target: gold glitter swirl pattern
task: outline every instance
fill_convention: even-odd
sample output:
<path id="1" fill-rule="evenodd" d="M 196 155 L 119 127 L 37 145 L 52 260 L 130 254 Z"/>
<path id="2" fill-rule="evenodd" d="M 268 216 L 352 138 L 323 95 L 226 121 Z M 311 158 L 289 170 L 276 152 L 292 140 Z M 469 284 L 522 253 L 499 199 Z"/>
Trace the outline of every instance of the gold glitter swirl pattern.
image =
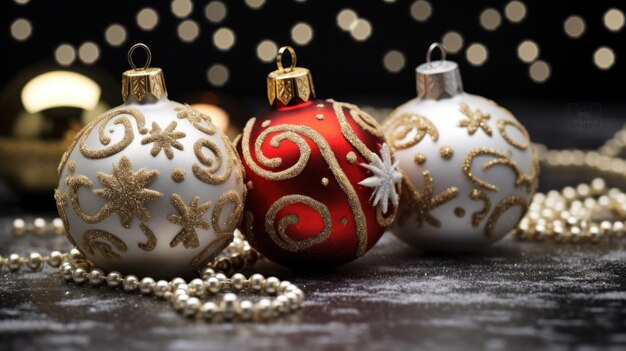
<path id="1" fill-rule="evenodd" d="M 446 160 L 447 160 L 451 159 L 454 153 L 454 150 L 449 146 L 442 146 L 439 150 L 440 157 L 441 157 Z"/>
<path id="2" fill-rule="evenodd" d="M 104 188 L 95 189 L 93 193 L 105 200 L 105 204 L 102 211 L 107 213 L 117 213 L 120 219 L 121 225 L 125 228 L 130 228 L 134 217 L 139 218 L 142 222 L 146 222 L 152 217 L 144 202 L 155 200 L 163 196 L 159 191 L 144 188 L 155 180 L 159 173 L 157 170 L 151 170 L 142 168 L 135 172 L 133 172 L 131 161 L 126 157 L 122 157 L 117 166 L 113 165 L 112 175 L 108 175 L 102 172 L 97 172 L 97 177 Z"/>
<path id="3" fill-rule="evenodd" d="M 372 156 L 373 152 L 363 143 L 355 133 L 346 119 L 344 111 L 345 103 L 337 102 L 333 100 L 326 100 L 332 103 L 333 107 L 335 113 L 340 126 L 341 131 L 345 139 L 360 153 L 362 157 L 366 159 L 368 163 L 371 163 L 373 159 Z M 357 124 L 363 128 L 363 126 L 357 122 Z"/>
<path id="4" fill-rule="evenodd" d="M 349 151 L 346 156 L 346 159 L 348 163 L 352 165 L 356 163 L 357 162 L 357 158 L 356 153 L 352 152 L 354 151 Z"/>
<path id="5" fill-rule="evenodd" d="M 181 241 L 186 249 L 195 248 L 199 247 L 199 239 L 196 231 L 196 227 L 207 230 L 211 227 L 203 217 L 211 205 L 210 201 L 200 203 L 200 196 L 194 196 L 191 201 L 189 206 L 185 205 L 184 201 L 180 195 L 174 193 L 171 197 L 171 202 L 177 211 L 177 213 L 170 213 L 167 218 L 172 223 L 183 227 L 175 236 L 170 243 L 170 247 L 176 247 Z"/>
<path id="6" fill-rule="evenodd" d="M 326 240 L 330 235 L 332 228 L 332 224 L 329 210 L 324 204 L 304 195 L 287 195 L 282 197 L 272 204 L 265 217 L 265 229 L 276 245 L 285 250 L 291 252 L 298 252 L 314 246 Z M 305 204 L 318 213 L 322 219 L 324 224 L 322 231 L 303 240 L 296 241 L 289 237 L 286 233 L 287 226 L 299 223 L 300 219 L 297 214 L 288 214 L 276 221 L 277 213 L 282 209 L 288 206 L 297 203 Z"/>
<path id="7" fill-rule="evenodd" d="M 427 157 L 425 154 L 421 153 L 416 153 L 414 156 L 414 161 L 416 165 L 422 165 L 426 162 L 427 158 Z"/>
<path id="8" fill-rule="evenodd" d="M 421 142 L 427 134 L 433 141 L 437 141 L 439 137 L 439 132 L 435 125 L 427 118 L 418 114 L 408 113 L 403 113 L 398 116 L 389 119 L 385 127 L 388 132 L 388 141 L 394 150 L 401 150 L 409 148 Z M 411 132 L 415 133 L 407 140 L 405 140 Z"/>
<path id="9" fill-rule="evenodd" d="M 226 156 L 224 156 L 218 146 L 210 140 L 202 138 L 197 140 L 194 144 L 194 152 L 200 164 L 196 163 L 192 165 L 192 170 L 195 176 L 202 181 L 208 184 L 214 185 L 221 184 L 227 181 L 231 175 L 233 167 L 233 154 L 232 147 L 230 147 L 230 141 L 224 136 L 222 138 L 226 152 Z M 222 166 L 225 157 L 226 158 L 227 164 L 224 171 L 221 175 L 214 175 Z M 202 150 L 204 147 L 208 148 L 215 157 L 214 159 L 206 156 Z M 201 167 L 202 165 L 207 166 L 208 168 Z"/>
<path id="10" fill-rule="evenodd" d="M 437 195 L 433 195 L 434 189 L 434 181 L 429 171 L 423 171 L 422 175 L 424 179 L 422 191 L 418 191 L 407 177 L 403 177 L 403 180 L 400 204 L 400 210 L 398 214 L 398 219 L 400 224 L 404 223 L 412 214 L 416 214 L 416 224 L 417 228 L 421 228 L 424 221 L 432 226 L 437 228 L 441 227 L 441 222 L 430 214 L 431 211 L 441 206 L 457 197 L 460 190 L 456 187 L 449 187 Z"/>
<path id="11" fill-rule="evenodd" d="M 70 234 L 70 226 L 65 207 L 68 206 L 68 200 L 66 195 L 61 193 L 58 189 L 55 189 L 54 194 L 55 201 L 59 216 L 62 221 L 65 231 L 66 236 L 70 242 L 76 248 L 78 245 Z"/>
<path id="12" fill-rule="evenodd" d="M 487 171 L 492 167 L 498 165 L 504 165 L 509 167 L 515 174 L 515 187 L 524 186 L 527 192 L 531 192 L 533 188 L 537 175 L 537 168 L 531 165 L 531 174 L 525 175 L 514 160 L 508 155 L 490 148 L 477 148 L 470 151 L 464 160 L 462 170 L 468 179 L 477 186 L 489 191 L 499 191 L 499 188 L 495 185 L 480 179 L 472 172 L 472 165 L 474 158 L 484 155 L 493 156 L 495 159 L 490 160 L 483 164 L 483 171 Z"/>
<path id="13" fill-rule="evenodd" d="M 338 109 L 335 107 L 340 107 L 348 109 L 353 120 L 363 129 L 372 135 L 378 137 L 384 137 L 384 133 L 379 123 L 370 115 L 361 109 L 356 105 L 344 102 L 338 102 L 334 100 L 330 99 L 326 101 L 332 102 L 336 115 Z M 319 120 L 319 114 L 318 117 Z"/>
<path id="14" fill-rule="evenodd" d="M 385 217 L 385 216 L 382 212 L 381 206 L 377 206 L 376 209 L 376 220 L 378 224 L 379 225 L 384 228 L 386 228 L 390 226 L 393 222 L 395 218 L 397 212 L 397 208 L 394 209 L 389 215 Z"/>
<path id="15" fill-rule="evenodd" d="M 495 226 L 497 222 L 504 212 L 514 206 L 519 206 L 523 209 L 520 214 L 520 220 L 524 216 L 527 210 L 528 206 L 527 202 L 524 198 L 517 196 L 511 196 L 504 199 L 499 203 L 498 203 L 489 217 L 486 224 L 484 231 L 485 236 L 492 238 L 494 235 L 495 230 Z"/>
<path id="16" fill-rule="evenodd" d="M 472 189 L 469 194 L 470 199 L 477 201 L 482 201 L 484 205 L 482 209 L 472 214 L 472 227 L 478 227 L 483 219 L 488 214 L 491 209 L 491 201 L 488 195 L 483 191 L 479 189 Z"/>
<path id="17" fill-rule="evenodd" d="M 178 168 L 173 169 L 171 173 L 171 179 L 177 183 L 181 183 L 185 180 L 186 176 L 186 172 L 181 168 L 177 167 Z"/>
<path id="18" fill-rule="evenodd" d="M 242 147 L 245 160 L 254 172 L 268 179 L 275 180 L 285 179 L 294 177 L 300 173 L 308 160 L 310 152 L 310 148 L 302 136 L 307 137 L 315 143 L 320 151 L 320 153 L 328 165 L 342 191 L 346 194 L 350 208 L 355 220 L 357 243 L 357 256 L 361 256 L 365 253 L 367 244 L 367 234 L 366 219 L 357 194 L 354 188 L 346 175 L 342 170 L 328 142 L 318 133 L 310 127 L 298 125 L 280 125 L 269 128 L 259 135 L 259 138 L 255 143 L 259 148 L 260 153 L 260 144 L 259 139 L 265 138 L 266 133 L 284 132 L 273 137 L 272 142 L 278 138 L 278 140 L 288 140 L 306 145 L 306 155 L 301 147 L 300 157 L 296 164 L 286 169 L 292 173 L 282 174 L 279 172 L 271 173 L 264 170 L 254 164 L 248 149 L 250 132 L 255 122 L 255 119 L 251 119 L 244 130 L 244 135 L 242 141 Z M 278 141 L 272 146 L 279 147 Z M 303 165 L 299 166 L 302 159 L 304 159 Z M 266 162 L 275 159 L 265 159 Z M 257 158 L 262 158 L 257 153 Z M 260 169 L 261 173 L 257 173 Z"/>
<path id="19" fill-rule="evenodd" d="M 520 123 L 515 120 L 505 119 L 501 119 L 497 121 L 497 125 L 500 135 L 511 145 L 516 148 L 520 150 L 526 150 L 530 145 L 530 137 L 526 129 Z M 515 128 L 519 131 L 522 136 L 523 140 L 520 142 L 515 140 L 510 137 L 506 131 L 506 126 L 511 126 Z"/>
<path id="20" fill-rule="evenodd" d="M 128 249 L 126 244 L 116 236 L 103 230 L 93 229 L 86 231 L 83 235 L 83 246 L 88 253 L 94 255 L 97 250 L 104 258 L 112 260 L 121 258 L 120 254 L 114 251 L 114 249 L 121 253 L 125 253 Z"/>
<path id="21" fill-rule="evenodd" d="M 255 155 L 260 164 L 268 168 L 275 168 L 282 165 L 282 159 L 278 157 L 273 158 L 269 158 L 264 155 L 261 148 L 269 134 L 283 132 L 273 136 L 270 141 L 270 147 L 279 148 L 282 141 L 286 140 L 296 145 L 299 150 L 299 157 L 295 164 L 281 171 L 276 172 L 270 171 L 260 167 L 253 159 L 249 149 L 250 141 L 250 134 L 256 120 L 257 119 L 253 118 L 249 120 L 244 129 L 242 140 L 242 150 L 245 161 L 255 174 L 259 175 L 268 180 L 282 180 L 292 178 L 300 174 L 306 165 L 310 157 L 311 149 L 307 142 L 299 135 L 295 132 L 291 130 L 293 126 L 287 125 L 282 125 L 271 127 L 262 132 L 255 141 L 254 145 Z"/>
<path id="22" fill-rule="evenodd" d="M 204 133 L 210 135 L 214 135 L 217 130 L 210 117 L 192 108 L 187 104 L 181 107 L 177 107 L 174 109 L 177 113 L 177 117 L 180 119 L 187 119 L 195 128 Z"/>
<path id="23" fill-rule="evenodd" d="M 173 120 L 164 131 L 156 122 L 153 122 L 151 131 L 149 136 L 148 136 L 141 141 L 142 145 L 153 143 L 154 144 L 151 150 L 151 155 L 155 157 L 163 150 L 167 158 L 171 160 L 174 156 L 172 148 L 175 148 L 182 151 L 184 147 L 177 139 L 183 138 L 187 135 L 183 132 L 175 131 L 177 123 Z"/>
<path id="24" fill-rule="evenodd" d="M 125 149 L 134 139 L 134 132 L 130 120 L 127 115 L 132 116 L 136 121 L 138 130 L 140 134 L 145 134 L 149 131 L 145 127 L 145 119 L 143 114 L 138 110 L 134 108 L 121 108 L 108 111 L 89 124 L 84 128 L 79 141 L 79 148 L 84 157 L 91 159 L 100 159 L 109 157 Z M 115 118 L 112 124 L 124 126 L 124 136 L 120 141 L 110 146 L 111 139 L 106 133 L 106 128 L 109 122 Z M 99 140 L 101 144 L 105 146 L 103 149 L 96 150 L 90 149 L 87 145 L 87 139 L 96 125 L 99 125 L 98 130 Z"/>
<path id="25" fill-rule="evenodd" d="M 217 236 L 221 238 L 232 237 L 234 228 L 236 228 L 240 221 L 243 213 L 243 203 L 241 198 L 236 192 L 231 190 L 222 195 L 217 201 L 214 208 L 211 219 L 212 226 Z M 223 211 L 224 206 L 229 203 L 233 205 L 233 209 L 227 218 L 226 225 L 229 227 L 225 228 L 221 228 L 219 221 Z"/>
<path id="26" fill-rule="evenodd" d="M 142 232 L 146 237 L 148 239 L 146 243 L 138 243 L 138 247 L 143 251 L 147 252 L 151 251 L 155 248 L 157 243 L 157 239 L 155 235 L 151 229 L 145 224 L 141 222 L 140 227 L 140 228 Z"/>
<path id="27" fill-rule="evenodd" d="M 66 183 L 69 195 L 69 202 L 77 215 L 85 222 L 90 224 L 99 223 L 110 214 L 109 208 L 106 205 L 96 213 L 92 215 L 90 215 L 84 212 L 80 204 L 78 196 L 78 192 L 81 187 L 85 187 L 90 188 L 92 185 L 92 181 L 87 177 L 83 175 L 75 175 L 67 178 Z"/>
<path id="28" fill-rule="evenodd" d="M 466 118 L 458 122 L 458 126 L 463 128 L 467 128 L 468 134 L 473 135 L 478 129 L 482 129 L 488 136 L 492 136 L 492 130 L 487 123 L 490 118 L 491 118 L 490 114 L 483 113 L 480 109 L 476 109 L 474 113 L 466 103 L 461 103 L 460 108 L 460 112 L 466 116 Z"/>
<path id="29" fill-rule="evenodd" d="M 206 246 L 191 260 L 191 264 L 195 266 L 202 262 L 206 262 L 214 258 L 233 238 L 233 232 L 239 223 L 243 213 L 243 204 L 242 200 L 237 193 L 231 190 L 220 197 L 215 204 L 211 218 L 211 223 L 217 238 L 212 241 Z M 228 202 L 233 204 L 233 211 L 228 215 L 226 223 L 229 227 L 225 229 L 220 226 L 219 221 L 223 211 L 224 207 Z"/>

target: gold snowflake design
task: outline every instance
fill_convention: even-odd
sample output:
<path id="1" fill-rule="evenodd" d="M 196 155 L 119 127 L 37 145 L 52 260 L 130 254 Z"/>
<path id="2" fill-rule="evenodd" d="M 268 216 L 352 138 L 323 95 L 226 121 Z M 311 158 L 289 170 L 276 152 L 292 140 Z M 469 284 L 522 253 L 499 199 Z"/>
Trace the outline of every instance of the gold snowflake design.
<path id="1" fill-rule="evenodd" d="M 192 198 L 189 206 L 186 206 L 182 198 L 177 194 L 172 194 L 171 201 L 178 213 L 170 213 L 168 216 L 168 220 L 172 223 L 182 226 L 182 229 L 176 235 L 170 243 L 170 247 L 175 247 L 182 242 L 185 248 L 197 248 L 199 245 L 199 240 L 196 231 L 196 227 L 206 230 L 210 228 L 209 222 L 202 217 L 207 212 L 211 205 L 210 200 L 204 203 L 200 203 L 200 197 L 196 196 Z"/>
<path id="2" fill-rule="evenodd" d="M 149 136 L 148 136 L 141 141 L 142 145 L 153 143 L 154 144 L 151 150 L 151 156 L 156 157 L 162 149 L 169 160 L 174 156 L 172 148 L 175 148 L 182 151 L 184 148 L 182 144 L 177 140 L 185 137 L 187 135 L 183 132 L 175 131 L 177 125 L 176 121 L 172 121 L 164 131 L 161 128 L 156 122 L 153 122 L 151 131 Z"/>
<path id="3" fill-rule="evenodd" d="M 487 121 L 491 118 L 490 114 L 483 113 L 480 109 L 476 109 L 473 113 L 466 103 L 461 103 L 460 108 L 460 112 L 466 116 L 467 118 L 460 121 L 458 125 L 460 127 L 467 128 L 469 134 L 472 135 L 480 128 L 489 136 L 492 136 L 492 129 L 488 126 Z"/>
<path id="4" fill-rule="evenodd" d="M 424 178 L 422 191 L 416 190 L 412 183 L 405 177 L 403 181 L 401 196 L 401 212 L 399 215 L 400 224 L 411 214 L 416 214 L 416 225 L 419 229 L 425 221 L 433 227 L 441 227 L 441 222 L 430 214 L 431 211 L 452 200 L 458 196 L 460 190 L 456 187 L 449 187 L 437 195 L 433 196 L 433 187 L 434 183 L 429 171 L 424 171 L 422 174 Z"/>
<path id="5" fill-rule="evenodd" d="M 109 213 L 114 212 L 118 214 L 121 223 L 124 228 L 130 228 L 134 217 L 138 218 L 143 222 L 148 221 L 151 216 L 149 211 L 146 207 L 145 202 L 155 200 L 163 196 L 160 192 L 144 188 L 148 185 L 155 179 L 158 174 L 158 170 L 150 170 L 143 168 L 133 173 L 132 165 L 130 161 L 127 157 L 122 157 L 117 166 L 113 164 L 113 170 L 112 175 L 108 175 L 102 172 L 97 172 L 97 177 L 104 187 L 94 190 L 94 193 L 105 200 L 105 211 Z"/>

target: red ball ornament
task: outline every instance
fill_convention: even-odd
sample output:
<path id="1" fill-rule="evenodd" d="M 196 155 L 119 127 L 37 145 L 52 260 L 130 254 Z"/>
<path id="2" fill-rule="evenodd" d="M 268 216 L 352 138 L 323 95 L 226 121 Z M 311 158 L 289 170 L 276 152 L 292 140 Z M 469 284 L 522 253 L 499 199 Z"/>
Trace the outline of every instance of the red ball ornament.
<path id="1" fill-rule="evenodd" d="M 282 47 L 277 58 L 278 70 L 270 73 L 267 80 L 270 109 L 248 122 L 241 137 L 235 142 L 245 170 L 245 181 L 248 188 L 242 231 L 251 245 L 272 261 L 289 267 L 311 269 L 336 266 L 347 263 L 361 256 L 373 246 L 393 220 L 397 209 L 400 175 L 395 168 L 381 128 L 373 118 L 353 105 L 329 100 L 316 100 L 312 80 L 309 70 L 295 66 L 295 53 L 291 47 Z M 284 50 L 291 52 L 292 66 L 284 70 L 281 61 Z"/>

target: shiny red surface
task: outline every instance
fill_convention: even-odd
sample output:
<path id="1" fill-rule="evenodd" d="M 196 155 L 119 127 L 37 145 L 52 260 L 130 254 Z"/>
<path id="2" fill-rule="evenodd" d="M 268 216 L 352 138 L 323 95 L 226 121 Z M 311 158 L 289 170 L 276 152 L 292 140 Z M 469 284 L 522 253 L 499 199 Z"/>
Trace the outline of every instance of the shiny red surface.
<path id="1" fill-rule="evenodd" d="M 313 128 L 328 142 L 340 167 L 349 179 L 357 194 L 366 219 L 367 227 L 367 249 L 371 248 L 379 239 L 385 230 L 376 221 L 376 211 L 369 201 L 373 189 L 357 184 L 372 173 L 358 164 L 367 162 L 343 136 L 331 103 L 319 100 L 315 100 L 291 106 L 275 107 L 258 116 L 250 135 L 250 145 L 243 145 L 239 141 L 237 148 L 246 171 L 246 182 L 252 181 L 253 187 L 247 194 L 245 209 L 254 213 L 253 235 L 247 235 L 251 245 L 272 261 L 289 267 L 312 269 L 335 266 L 347 263 L 357 258 L 357 243 L 355 221 L 346 195 L 341 189 L 327 163 L 323 158 L 317 145 L 307 137 L 303 136 L 311 148 L 310 158 L 303 171 L 296 177 L 279 181 L 267 179 L 253 172 L 243 156 L 241 147 L 248 147 L 255 163 L 265 169 L 275 171 L 283 170 L 296 163 L 299 158 L 299 149 L 294 143 L 284 140 L 277 149 L 270 145 L 271 137 L 279 133 L 270 134 L 262 145 L 262 151 L 266 157 L 281 157 L 282 163 L 278 168 L 270 169 L 262 166 L 258 161 L 254 152 L 254 143 L 261 132 L 267 128 L 262 127 L 263 121 L 270 120 L 268 128 L 284 124 L 291 125 L 303 125 Z M 301 194 L 312 198 L 326 205 L 331 213 L 332 231 L 328 239 L 310 248 L 297 252 L 289 252 L 276 245 L 265 229 L 265 218 L 270 207 L 277 199 L 290 194 Z M 296 240 L 303 240 L 320 232 L 324 225 L 321 216 L 304 204 L 292 204 L 279 211 L 276 217 L 275 228 L 279 219 L 290 214 L 296 214 L 299 218 L 299 223 L 287 226 L 286 232 L 289 237 Z M 354 132 L 369 149 L 379 154 L 383 139 L 376 137 L 365 131 L 352 119 L 348 110 L 344 108 L 345 115 Z M 354 165 L 347 162 L 346 156 L 351 150 L 357 155 L 357 161 Z M 330 181 L 325 187 L 321 181 L 324 176 Z M 320 113 L 324 115 L 324 120 L 319 120 L 315 117 Z M 347 224 L 341 224 L 342 216 L 347 219 Z M 321 103 L 325 107 L 317 107 Z"/>

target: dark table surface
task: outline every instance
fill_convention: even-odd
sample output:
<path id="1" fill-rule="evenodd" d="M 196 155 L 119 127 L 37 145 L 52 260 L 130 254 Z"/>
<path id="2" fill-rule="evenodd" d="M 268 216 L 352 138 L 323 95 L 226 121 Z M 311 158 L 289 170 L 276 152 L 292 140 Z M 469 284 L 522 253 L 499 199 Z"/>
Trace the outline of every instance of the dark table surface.
<path id="1" fill-rule="evenodd" d="M 294 282 L 304 290 L 306 298 L 303 308 L 292 315 L 270 323 L 209 324 L 193 322 L 178 315 L 165 302 L 102 287 L 79 286 L 65 283 L 54 270 L 20 273 L 0 272 L 0 350 L 71 350 L 88 348 L 93 351 L 110 349 L 131 350 L 360 350 L 454 349 L 463 350 L 529 350 L 538 349 L 567 350 L 626 349 L 626 240 L 596 244 L 558 244 L 518 242 L 508 237 L 480 254 L 453 257 L 420 255 L 390 235 L 386 235 L 365 257 L 331 272 L 304 275 L 266 262 L 254 268 L 258 272 Z M 584 102 L 543 104 L 510 101 L 505 103 L 526 125 L 534 139 L 551 147 L 598 147 L 623 125 L 626 106 L 614 103 L 597 105 Z M 7 217 L 0 217 L 0 255 L 67 248 L 66 239 L 14 238 L 10 233 L 11 215 L 32 214 L 33 210 L 22 208 L 18 197 L 6 195 L 8 190 L 0 185 L 0 207 Z M 543 173 L 541 189 L 546 190 L 584 179 L 558 179 Z"/>
<path id="2" fill-rule="evenodd" d="M 70 350 L 79 349 L 102 350 L 116 348 L 127 350 L 241 350 L 392 350 L 425 349 L 490 350 L 571 349 L 575 346 L 589 350 L 626 348 L 626 253 L 623 242 L 573 245 L 517 242 L 509 237 L 480 254 L 452 257 L 419 255 L 387 233 L 373 250 L 360 260 L 332 272 L 303 275 L 265 262 L 255 269 L 268 276 L 273 274 L 296 283 L 307 295 L 303 308 L 292 315 L 270 323 L 209 324 L 187 320 L 175 313 L 165 302 L 103 287 L 78 286 L 65 283 L 52 268 L 42 272 L 0 273 L 0 349 L 25 350 Z M 55 241 L 28 238 L 16 240 L 7 232 L 9 221 L 3 220 L 0 241 L 1 253 L 57 248 L 65 246 L 63 237 Z"/>

